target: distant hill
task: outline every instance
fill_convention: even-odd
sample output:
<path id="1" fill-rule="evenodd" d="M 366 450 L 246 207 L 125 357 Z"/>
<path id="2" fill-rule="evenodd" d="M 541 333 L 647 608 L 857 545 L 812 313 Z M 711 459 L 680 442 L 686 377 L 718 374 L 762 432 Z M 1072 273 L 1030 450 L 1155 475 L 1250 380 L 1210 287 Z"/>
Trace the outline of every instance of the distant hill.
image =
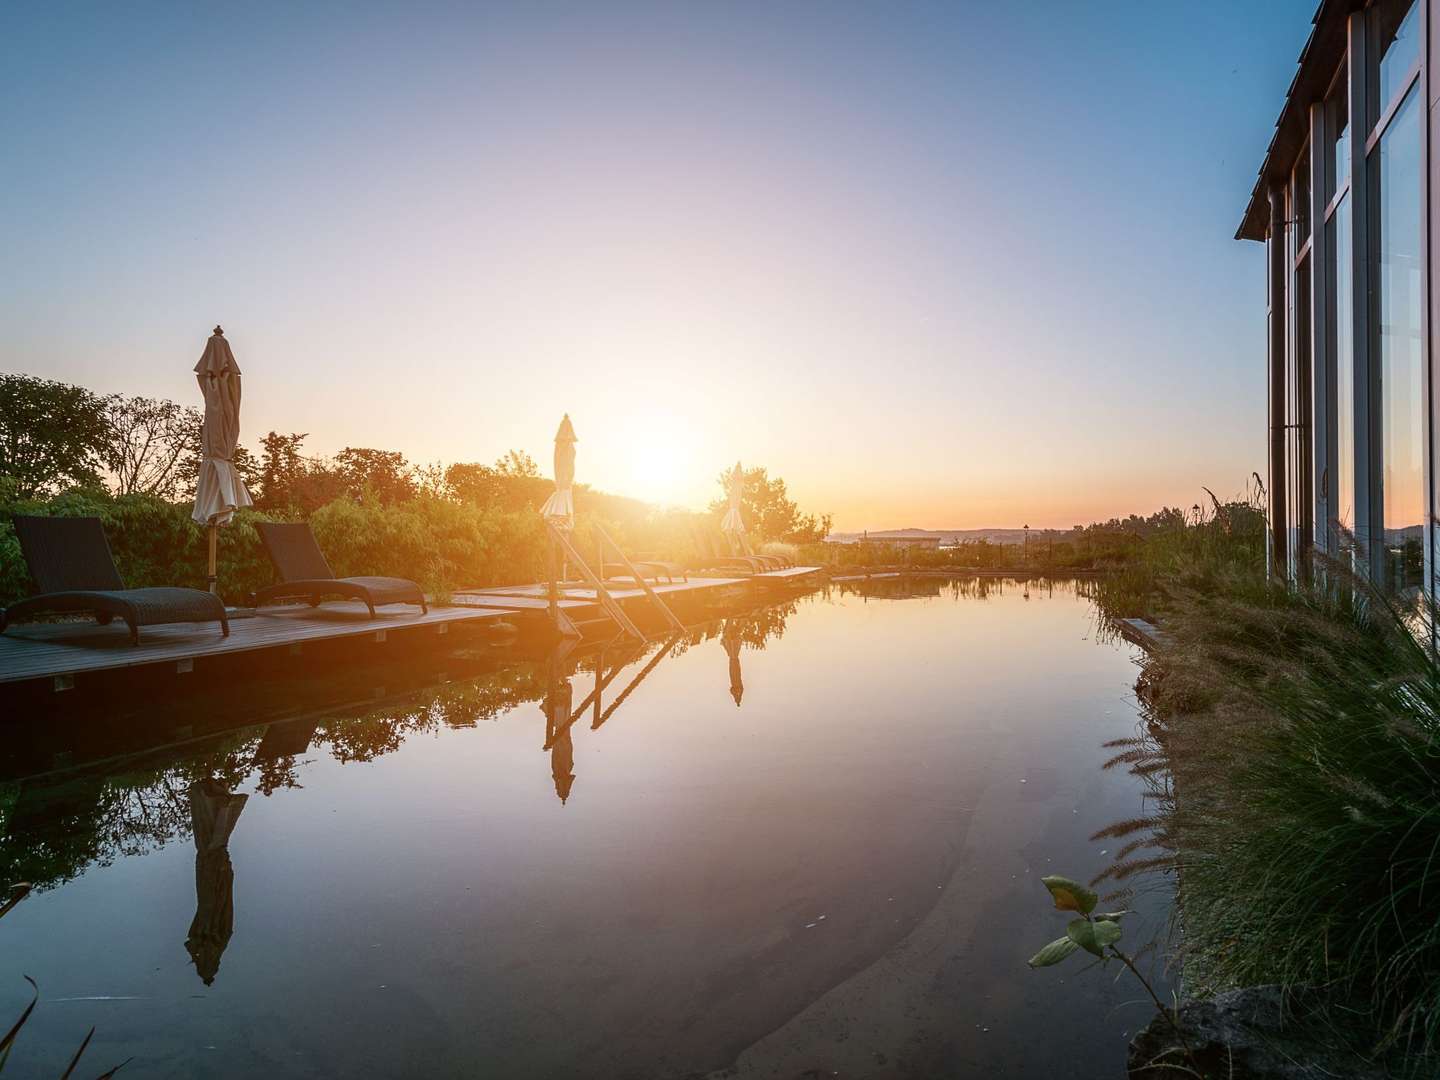
<path id="1" fill-rule="evenodd" d="M 942 530 L 912 528 L 867 530 L 872 539 L 886 536 L 901 537 L 924 537 L 939 536 L 942 546 L 956 543 L 985 541 L 998 544 L 1022 544 L 1026 534 L 1024 528 L 994 528 Z M 1049 536 L 1058 538 L 1067 535 L 1070 530 L 1032 528 L 1029 533 L 1032 540 Z M 848 543 L 861 539 L 863 534 L 859 532 L 832 532 L 828 538 L 831 542 Z"/>

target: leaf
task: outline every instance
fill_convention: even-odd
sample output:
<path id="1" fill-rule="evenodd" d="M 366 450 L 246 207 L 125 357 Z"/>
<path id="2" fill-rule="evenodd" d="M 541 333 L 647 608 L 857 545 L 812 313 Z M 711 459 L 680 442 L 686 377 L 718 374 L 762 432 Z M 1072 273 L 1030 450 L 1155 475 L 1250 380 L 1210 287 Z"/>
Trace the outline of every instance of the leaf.
<path id="1" fill-rule="evenodd" d="M 1078 946 L 1098 957 L 1103 957 L 1105 947 L 1119 941 L 1122 935 L 1122 930 L 1118 923 L 1106 920 L 1091 921 L 1083 918 L 1078 918 L 1071 921 L 1067 928 L 1067 935 Z"/>
<path id="2" fill-rule="evenodd" d="M 2 917 L 15 907 L 18 903 L 28 895 L 32 886 L 28 883 L 18 883 L 10 887 L 11 895 L 0 907 L 0 917 Z"/>
<path id="3" fill-rule="evenodd" d="M 32 1000 L 8 1032 L 0 1040 L 0 1055 L 7 1057 L 18 1033 L 28 1020 L 38 1001 L 38 987 L 33 979 L 25 974 L 24 979 L 32 985 L 33 993 Z"/>
<path id="4" fill-rule="evenodd" d="M 95 1028 L 92 1026 L 77 1050 L 74 1055 L 69 1065 L 61 1076 L 60 1080 L 69 1080 L 78 1064 L 93 1036 Z"/>
<path id="5" fill-rule="evenodd" d="M 1070 879 L 1055 874 L 1041 878 L 1042 882 L 1051 893 L 1057 909 L 1073 911 L 1088 915 L 1095 907 L 1098 902 L 1098 896 L 1089 889 Z"/>
<path id="6" fill-rule="evenodd" d="M 1031 968 L 1037 968 L 1051 966 L 1063 960 L 1079 948 L 1076 942 L 1067 936 L 1053 941 L 1044 947 L 1027 962 Z"/>

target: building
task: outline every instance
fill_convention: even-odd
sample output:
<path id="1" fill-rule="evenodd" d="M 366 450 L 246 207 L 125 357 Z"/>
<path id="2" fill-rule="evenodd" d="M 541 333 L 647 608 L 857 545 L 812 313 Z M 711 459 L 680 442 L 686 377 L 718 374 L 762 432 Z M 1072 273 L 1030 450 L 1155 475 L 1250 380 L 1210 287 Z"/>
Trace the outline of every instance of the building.
<path id="1" fill-rule="evenodd" d="M 926 533 L 915 531 L 881 532 L 867 532 L 863 534 L 860 543 L 906 550 L 939 550 L 941 537 L 939 533 Z"/>
<path id="2" fill-rule="evenodd" d="M 1429 55 L 1440 50 L 1429 29 L 1440 16 L 1440 0 L 1322 0 L 1236 238 L 1265 242 L 1267 254 L 1270 566 L 1297 577 L 1308 573 L 1311 548 L 1336 554 L 1353 549 L 1359 570 L 1405 596 L 1433 590 L 1437 489 L 1432 442 L 1431 334 L 1439 297 L 1430 267 L 1431 238 L 1440 239 L 1440 218 L 1430 212 L 1438 193 L 1427 180 L 1436 168 L 1430 133 L 1439 123 L 1440 76 L 1432 81 Z"/>

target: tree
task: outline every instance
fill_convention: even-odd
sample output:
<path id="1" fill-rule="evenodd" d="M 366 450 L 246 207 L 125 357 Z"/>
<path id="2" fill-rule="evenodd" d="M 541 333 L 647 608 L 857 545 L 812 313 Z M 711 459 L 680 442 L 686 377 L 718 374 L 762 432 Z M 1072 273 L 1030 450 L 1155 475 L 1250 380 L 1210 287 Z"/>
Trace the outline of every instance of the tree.
<path id="1" fill-rule="evenodd" d="M 266 510 L 281 510 L 289 508 L 302 485 L 306 467 L 299 450 L 307 433 L 283 435 L 271 431 L 261 441 L 261 456 L 259 470 L 259 494 L 255 497 L 257 505 Z"/>
<path id="2" fill-rule="evenodd" d="M 347 447 L 335 456 L 335 467 L 351 498 L 359 498 L 368 493 L 374 495 L 385 505 L 412 498 L 417 492 L 411 468 L 401 452 Z"/>
<path id="3" fill-rule="evenodd" d="M 182 493 L 186 477 L 193 477 L 198 472 L 202 415 L 198 409 L 179 405 L 169 400 L 114 395 L 105 399 L 106 439 L 101 458 L 114 479 L 116 495 L 143 493 L 171 499 Z"/>
<path id="4" fill-rule="evenodd" d="M 66 487 L 100 483 L 99 464 L 107 436 L 104 399 L 83 388 L 21 374 L 0 374 L 0 476 L 12 478 L 14 494 L 26 498 L 48 495 Z"/>
<path id="5" fill-rule="evenodd" d="M 782 540 L 795 543 L 815 543 L 827 536 L 831 526 L 831 515 L 802 514 L 797 504 L 788 497 L 785 481 L 778 477 L 771 479 L 764 466 L 743 470 L 742 512 L 748 527 L 763 540 Z M 710 503 L 710 511 L 716 514 L 723 513 L 728 504 L 728 496 Z M 722 491 L 728 491 L 729 471 L 720 473 L 719 480 Z"/>
<path id="6" fill-rule="evenodd" d="M 524 452 L 511 450 L 492 466 L 475 463 L 455 463 L 445 470 L 446 485 L 453 497 L 461 501 L 513 511 L 539 507 L 551 490 L 551 481 L 541 476 L 537 464 Z"/>

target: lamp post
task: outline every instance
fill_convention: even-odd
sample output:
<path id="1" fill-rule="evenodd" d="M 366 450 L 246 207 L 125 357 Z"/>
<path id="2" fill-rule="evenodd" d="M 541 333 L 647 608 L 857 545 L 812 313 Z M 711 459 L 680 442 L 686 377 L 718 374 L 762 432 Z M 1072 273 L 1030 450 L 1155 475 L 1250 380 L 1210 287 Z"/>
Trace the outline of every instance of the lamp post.
<path id="1" fill-rule="evenodd" d="M 1023 556 L 1022 560 L 1025 565 L 1028 566 L 1028 539 L 1030 527 L 1028 523 L 1023 526 L 1024 530 L 1024 541 Z"/>

